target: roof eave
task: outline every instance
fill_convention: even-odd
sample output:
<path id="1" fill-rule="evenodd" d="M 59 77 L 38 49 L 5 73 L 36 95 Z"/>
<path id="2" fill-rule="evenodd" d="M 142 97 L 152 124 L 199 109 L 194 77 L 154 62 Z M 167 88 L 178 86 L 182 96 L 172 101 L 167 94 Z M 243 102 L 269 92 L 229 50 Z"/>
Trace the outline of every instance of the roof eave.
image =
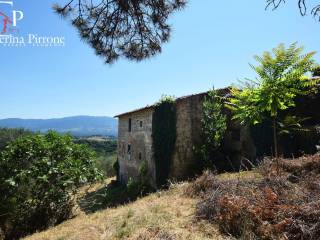
<path id="1" fill-rule="evenodd" d="M 152 106 L 147 106 L 143 108 L 137 109 L 127 112 L 120 114 L 119 114 L 113 117 L 115 118 L 124 117 L 122 116 L 128 115 L 142 111 L 144 111 L 149 110 L 154 108 L 154 105 L 150 105 Z"/>

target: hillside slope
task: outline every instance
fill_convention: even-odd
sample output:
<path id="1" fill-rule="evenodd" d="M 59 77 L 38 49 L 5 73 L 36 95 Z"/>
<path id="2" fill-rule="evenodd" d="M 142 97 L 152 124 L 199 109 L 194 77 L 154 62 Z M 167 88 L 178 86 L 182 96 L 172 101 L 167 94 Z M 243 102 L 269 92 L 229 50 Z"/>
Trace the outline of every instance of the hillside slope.
<path id="1" fill-rule="evenodd" d="M 67 240 L 128 239 L 144 240 L 155 239 L 162 240 L 185 239 L 193 240 L 202 239 L 229 239 L 220 234 L 217 227 L 205 221 L 195 221 L 195 213 L 196 199 L 185 196 L 184 191 L 188 184 L 183 182 L 182 184 L 176 184 L 167 191 L 158 192 L 126 205 L 115 208 L 110 208 L 91 214 L 82 213 L 76 217 L 46 231 L 29 236 L 24 240 Z"/>
<path id="2" fill-rule="evenodd" d="M 117 130 L 118 122 L 116 119 L 109 117 L 82 116 L 74 116 L 72 117 L 59 118 L 49 119 L 26 119 L 12 118 L 4 119 L 0 120 L 0 127 L 15 128 L 24 128 L 32 131 L 36 131 L 45 132 L 49 130 L 55 130 L 62 133 L 70 132 L 72 134 L 76 136 L 101 135 L 108 135 L 117 136 Z"/>

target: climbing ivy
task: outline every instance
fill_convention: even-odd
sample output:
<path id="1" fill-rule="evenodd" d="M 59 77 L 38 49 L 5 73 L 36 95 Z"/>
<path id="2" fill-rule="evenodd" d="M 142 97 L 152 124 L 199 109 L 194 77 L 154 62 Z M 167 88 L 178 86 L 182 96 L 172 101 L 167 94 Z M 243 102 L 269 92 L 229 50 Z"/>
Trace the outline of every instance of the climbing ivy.
<path id="1" fill-rule="evenodd" d="M 153 127 L 152 131 L 153 145 L 153 150 L 155 162 L 156 172 L 156 182 L 158 187 L 165 185 L 169 176 L 171 164 L 172 164 L 172 157 L 174 150 L 176 139 L 176 106 L 175 99 L 169 96 L 165 96 L 155 105 L 155 109 L 153 115 Z"/>

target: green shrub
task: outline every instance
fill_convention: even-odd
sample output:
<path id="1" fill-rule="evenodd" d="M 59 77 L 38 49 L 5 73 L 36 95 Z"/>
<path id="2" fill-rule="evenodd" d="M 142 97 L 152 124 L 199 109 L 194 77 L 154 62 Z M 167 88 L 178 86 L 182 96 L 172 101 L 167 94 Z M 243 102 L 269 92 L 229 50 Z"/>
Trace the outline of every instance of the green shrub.
<path id="1" fill-rule="evenodd" d="M 223 113 L 223 100 L 218 94 L 216 90 L 213 89 L 209 91 L 207 96 L 205 96 L 202 106 L 203 106 L 203 113 L 201 133 L 201 137 L 202 141 L 200 146 L 196 148 L 196 152 L 199 157 L 201 161 L 202 168 L 212 169 L 219 163 L 215 162 L 217 154 L 217 151 L 220 147 L 223 139 L 224 139 L 227 128 L 227 117 L 225 113 Z"/>
<path id="2" fill-rule="evenodd" d="M 313 77 L 320 77 L 320 66 L 318 66 L 314 68 L 312 72 Z"/>
<path id="3" fill-rule="evenodd" d="M 81 137 L 83 138 L 74 139 L 75 143 L 88 145 L 90 147 L 96 152 L 100 155 L 108 155 L 116 153 L 117 147 L 117 140 L 112 138 L 111 139 L 104 137 L 96 137 L 98 138 L 92 137 Z"/>
<path id="4" fill-rule="evenodd" d="M 139 196 L 144 195 L 153 191 L 153 189 L 149 181 L 150 180 L 149 173 L 148 161 L 143 161 L 139 167 L 139 175 L 137 180 L 132 180 L 134 179 L 130 178 L 127 184 L 127 187 L 128 195 L 130 199 L 134 199 Z"/>
<path id="5" fill-rule="evenodd" d="M 127 190 L 129 198 L 135 198 L 140 195 L 141 191 L 141 183 L 140 181 L 136 181 L 131 178 L 130 178 L 127 184 Z"/>
<path id="6" fill-rule="evenodd" d="M 127 185 L 122 184 L 114 181 L 107 185 L 103 192 L 100 196 L 103 196 L 103 200 L 101 206 L 106 207 L 113 207 L 136 200 L 138 198 L 146 195 L 156 190 L 151 186 L 149 182 L 150 178 L 148 165 L 146 161 L 143 161 L 139 167 L 139 175 L 136 179 L 129 178 Z M 117 165 L 117 163 L 114 164 Z"/>
<path id="7" fill-rule="evenodd" d="M 95 166 L 94 153 L 86 146 L 73 143 L 72 137 L 67 135 L 60 135 L 54 132 L 50 132 L 45 135 L 34 135 L 21 138 L 9 144 L 1 154 L 0 163 L 0 228 L 4 229 L 7 239 L 16 239 L 22 236 L 58 223 L 70 217 L 71 212 L 73 205 L 73 195 L 81 185 L 100 179 L 101 175 Z"/>
<path id="8" fill-rule="evenodd" d="M 117 159 L 117 155 L 115 154 L 105 155 L 101 155 L 97 154 L 96 161 L 97 168 L 102 171 L 103 175 L 107 178 L 116 176 L 117 173 L 114 168 L 114 164 L 116 163 Z"/>
<path id="9" fill-rule="evenodd" d="M 143 161 L 139 167 L 139 175 L 142 181 L 145 181 L 143 180 L 147 181 L 148 179 L 147 180 L 148 174 L 148 163 L 147 161 Z"/>
<path id="10" fill-rule="evenodd" d="M 74 139 L 74 142 L 80 144 L 84 144 L 88 146 L 93 150 L 94 150 L 97 156 L 96 160 L 97 164 L 97 167 L 101 170 L 102 170 L 105 177 L 114 177 L 117 173 L 113 167 L 116 161 L 117 157 L 117 152 L 116 154 L 117 146 L 117 140 L 113 139 L 114 138 L 96 137 L 81 137 L 83 138 L 78 138 Z"/>
<path id="11" fill-rule="evenodd" d="M 151 177 L 150 176 L 148 163 L 147 161 L 143 161 L 139 167 L 139 176 L 140 190 L 140 194 L 144 195 L 153 191 L 154 191 L 153 187 L 151 186 L 150 181 Z"/>
<path id="12" fill-rule="evenodd" d="M 11 142 L 19 138 L 24 136 L 33 134 L 31 131 L 20 128 L 0 128 L 0 151 L 4 150 L 5 147 Z"/>

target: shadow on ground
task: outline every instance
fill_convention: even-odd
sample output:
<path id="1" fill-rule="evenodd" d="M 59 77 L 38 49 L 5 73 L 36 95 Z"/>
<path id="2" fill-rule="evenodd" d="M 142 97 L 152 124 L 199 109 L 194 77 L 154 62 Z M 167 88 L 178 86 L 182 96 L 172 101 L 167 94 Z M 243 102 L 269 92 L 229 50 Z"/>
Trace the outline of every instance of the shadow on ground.
<path id="1" fill-rule="evenodd" d="M 141 194 L 134 190 L 130 189 L 125 185 L 118 184 L 116 181 L 112 181 L 112 182 L 99 188 L 93 192 L 89 192 L 82 197 L 78 200 L 78 204 L 83 212 L 88 213 L 93 213 L 97 211 L 105 209 L 109 207 L 116 207 L 127 203 L 136 200 Z"/>

